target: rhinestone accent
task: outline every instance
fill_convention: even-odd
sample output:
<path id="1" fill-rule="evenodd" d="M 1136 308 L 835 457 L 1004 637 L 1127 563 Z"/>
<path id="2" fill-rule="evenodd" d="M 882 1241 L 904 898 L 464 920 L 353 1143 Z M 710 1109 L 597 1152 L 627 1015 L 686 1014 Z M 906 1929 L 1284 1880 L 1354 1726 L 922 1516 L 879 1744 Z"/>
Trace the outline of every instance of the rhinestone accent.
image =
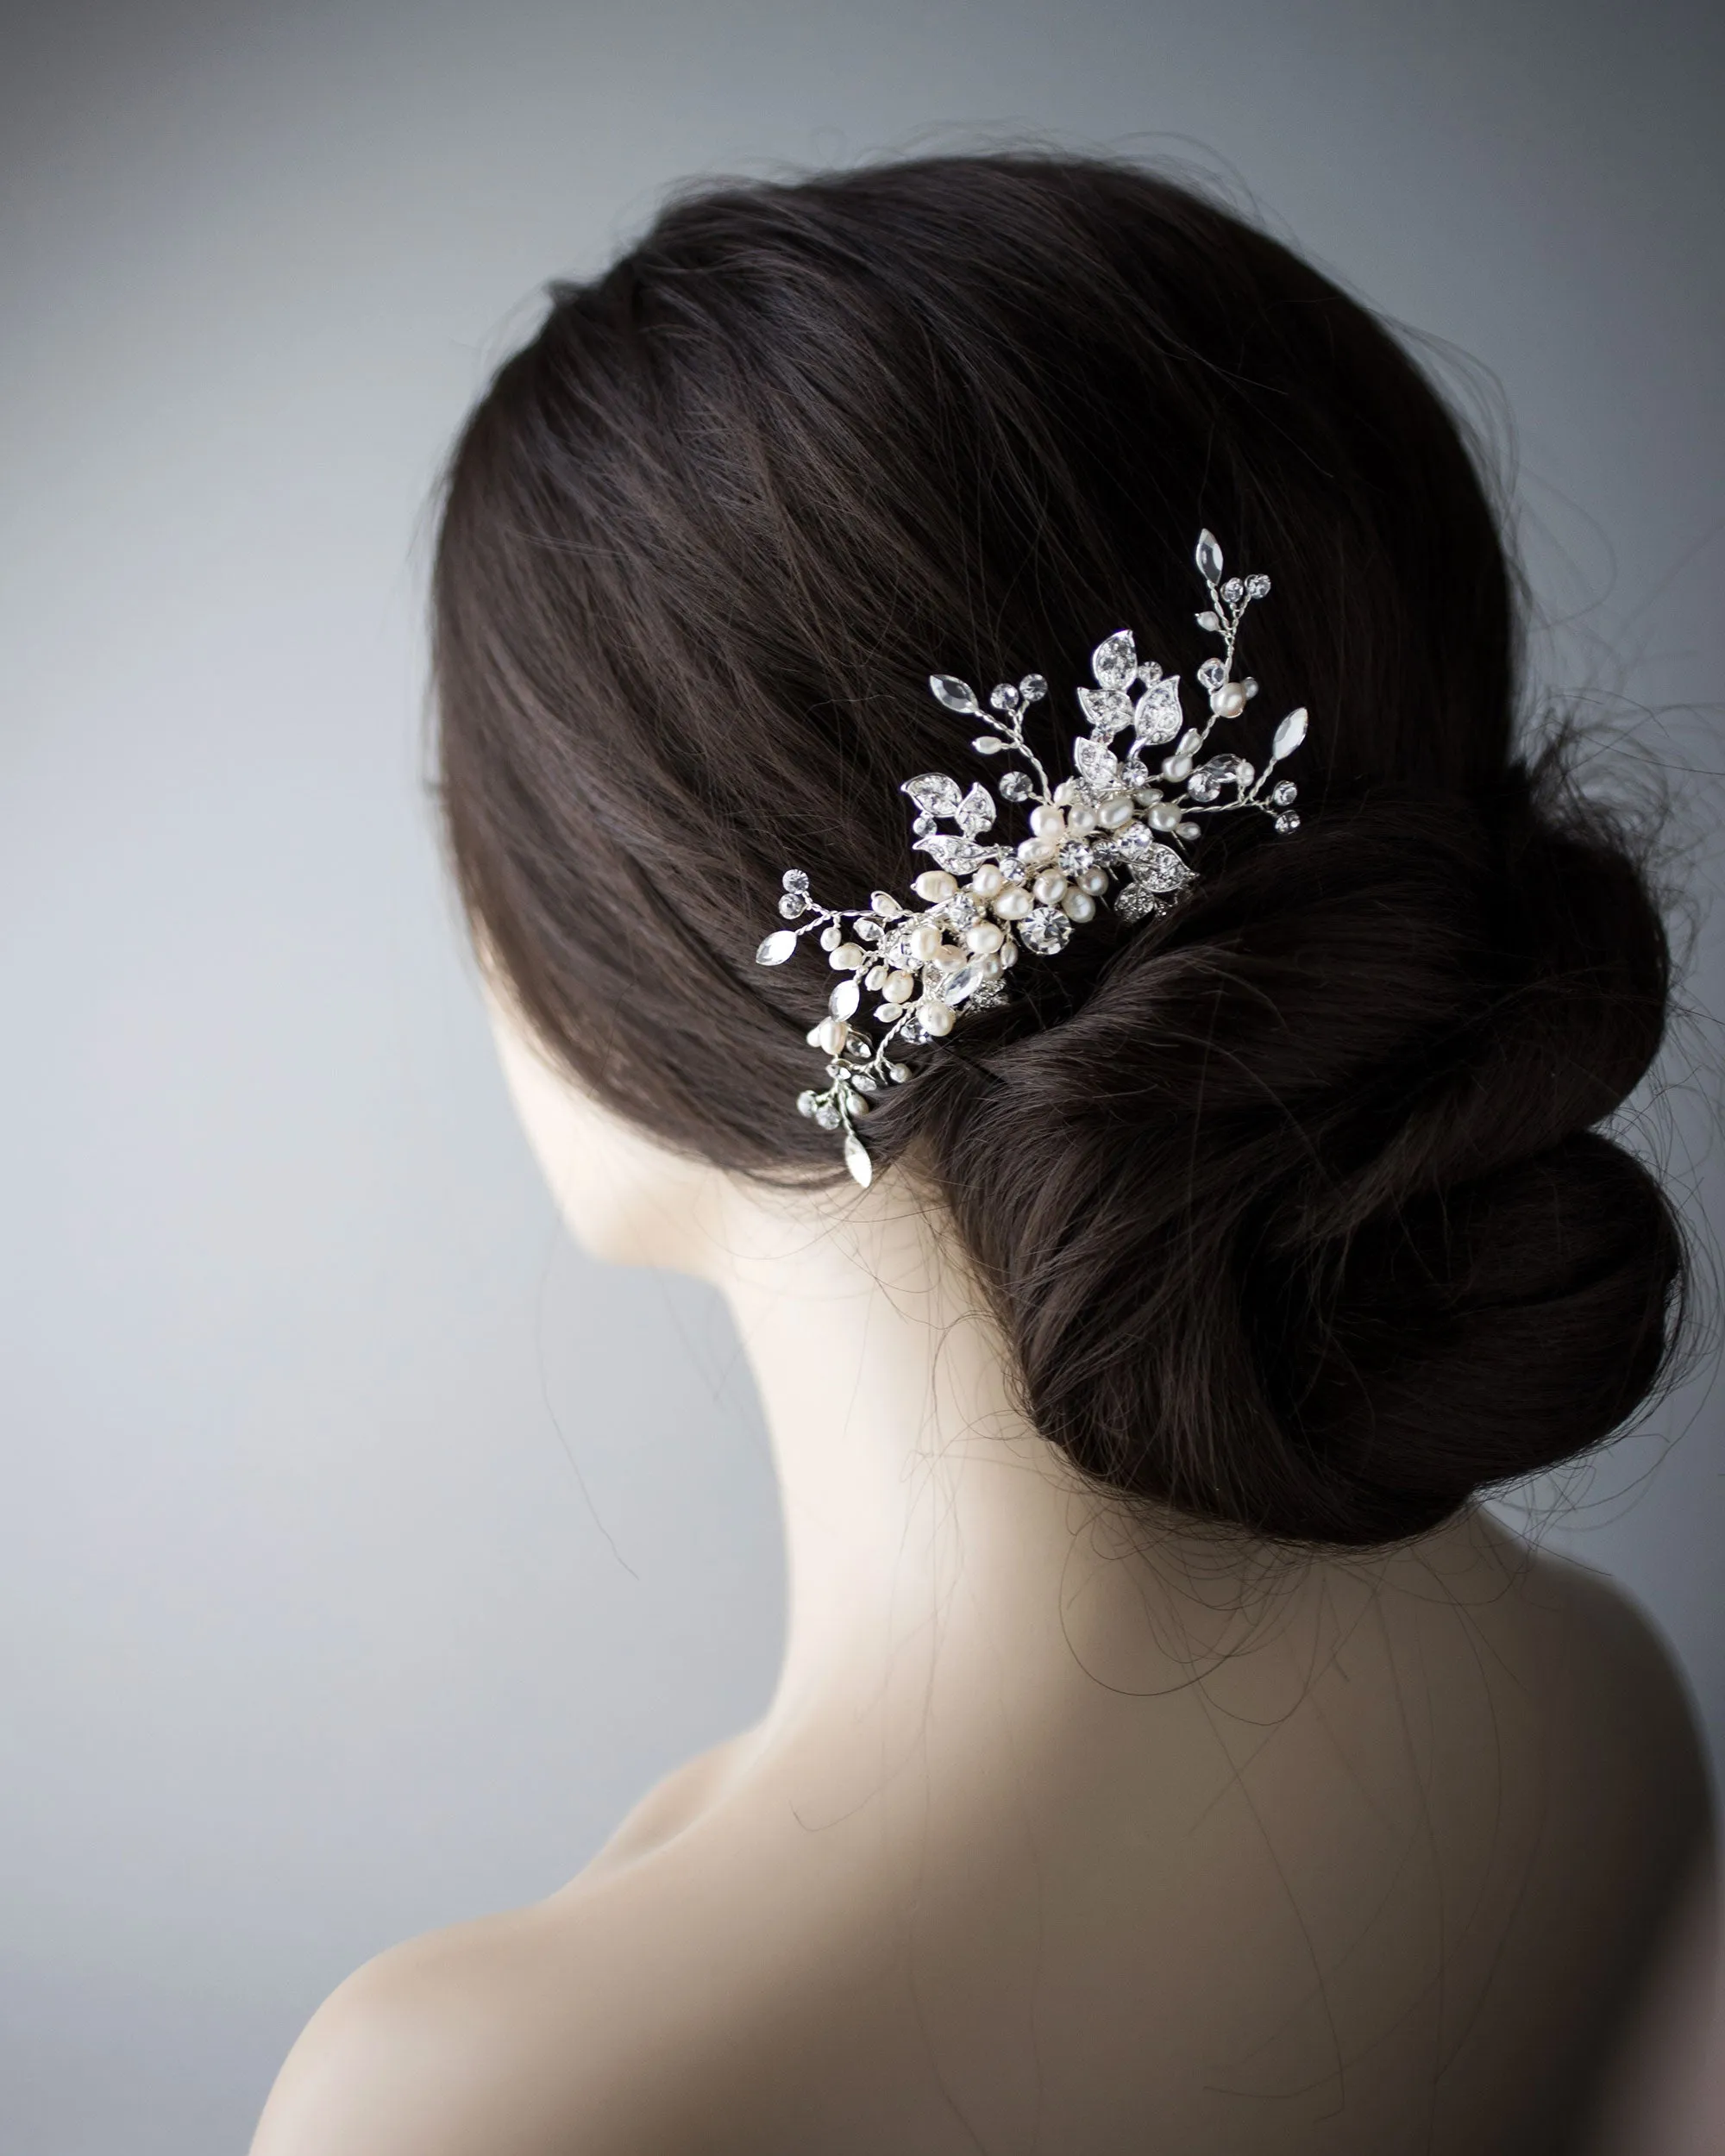
<path id="1" fill-rule="evenodd" d="M 984 701 L 958 676 L 931 674 L 928 684 L 939 703 L 982 727 L 969 745 L 979 756 L 1014 760 L 994 788 L 932 770 L 902 782 L 914 809 L 913 847 L 948 876 L 967 877 L 984 865 L 1000 874 L 1002 892 L 988 903 L 969 890 L 920 907 L 875 889 L 867 908 L 828 908 L 812 899 L 806 870 L 784 871 L 778 913 L 807 929 L 774 931 L 756 950 L 758 963 L 778 966 L 793 957 L 807 930 L 850 975 L 830 989 L 826 1016 L 807 1036 L 827 1056 L 827 1087 L 798 1094 L 798 1112 L 841 1136 L 845 1166 L 860 1186 L 870 1183 L 875 1169 L 858 1129 L 881 1089 L 909 1081 L 913 1070 L 888 1050 L 937 1042 L 972 1012 L 1009 1000 L 1008 974 L 1020 948 L 1049 957 L 1065 949 L 1075 926 L 1064 906 L 1012 899 L 1006 941 L 991 955 L 953 949 L 1007 892 L 1017 892 L 1054 863 L 1091 899 L 1109 899 L 1109 878 L 1125 875 L 1110 899 L 1121 924 L 1153 918 L 1170 908 L 1196 874 L 1180 851 L 1202 832 L 1188 810 L 1262 812 L 1281 833 L 1299 829 L 1294 784 L 1272 773 L 1305 739 L 1308 712 L 1294 708 L 1277 725 L 1261 772 L 1239 755 L 1200 759 L 1219 719 L 1237 720 L 1258 686 L 1250 676 L 1233 680 L 1237 639 L 1246 607 L 1270 593 L 1267 576 L 1223 576 L 1223 552 L 1206 530 L 1194 554 L 1210 603 L 1195 619 L 1222 648 L 1195 669 L 1211 706 L 1201 724 L 1187 728 L 1176 676 L 1138 655 L 1132 633 L 1120 629 L 1101 641 L 1090 658 L 1095 686 L 1076 692 L 1088 730 L 1071 742 L 1071 774 L 1055 785 L 1024 732 L 1027 717 L 1049 690 L 1038 674 L 994 686 Z M 1038 803 L 1032 837 L 987 843 L 1003 804 Z M 1134 802 L 1145 816 L 1085 835 L 1063 832 L 1061 810 L 1094 803 L 1105 827 L 1131 816 Z M 872 1035 L 855 1021 L 864 983 L 875 996 Z M 1149 751 L 1175 743 L 1159 774 Z M 1130 725 L 1123 757 L 1109 744 Z"/>

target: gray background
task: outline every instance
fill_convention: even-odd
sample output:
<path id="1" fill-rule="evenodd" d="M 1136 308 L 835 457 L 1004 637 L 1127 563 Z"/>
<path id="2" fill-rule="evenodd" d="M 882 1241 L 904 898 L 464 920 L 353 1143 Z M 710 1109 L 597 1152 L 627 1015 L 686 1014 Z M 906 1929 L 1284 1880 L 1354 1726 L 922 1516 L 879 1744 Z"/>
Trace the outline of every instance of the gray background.
<path id="1" fill-rule="evenodd" d="M 577 1868 L 646 1783 L 765 1702 L 780 1625 L 777 1530 L 756 1409 L 717 1306 L 684 1283 L 595 1269 L 561 1244 L 505 1106 L 436 863 L 424 788 L 421 620 L 424 505 L 443 445 L 492 362 L 530 325 L 540 279 L 599 265 L 676 176 L 1028 135 L 1195 160 L 1385 310 L 1476 355 L 1516 415 L 1521 492 L 1554 676 L 1652 746 L 1685 792 L 1700 937 L 1694 1000 L 1725 1013 L 1714 830 L 1720 649 L 1721 35 L 1701 7 L 920 0 L 689 4 L 57 4 L 0 9 L 4 392 L 0 403 L 0 1149 L 4 1505 L 0 1507 L 0 2148 L 11 2156 L 239 2151 L 277 2063 L 308 2010 L 357 1961 L 413 1931 L 544 1893 Z M 1725 1536 L 1718 1395 L 1706 1369 L 1642 1436 L 1538 1515 L 1544 1531 L 1630 1582 L 1678 1644 L 1717 1741 L 1725 1724 L 1717 1554 Z M 1678 1041 L 1667 1107 L 1645 1125 L 1703 1213 L 1718 1210 L 1716 1026 L 1700 1018 Z"/>

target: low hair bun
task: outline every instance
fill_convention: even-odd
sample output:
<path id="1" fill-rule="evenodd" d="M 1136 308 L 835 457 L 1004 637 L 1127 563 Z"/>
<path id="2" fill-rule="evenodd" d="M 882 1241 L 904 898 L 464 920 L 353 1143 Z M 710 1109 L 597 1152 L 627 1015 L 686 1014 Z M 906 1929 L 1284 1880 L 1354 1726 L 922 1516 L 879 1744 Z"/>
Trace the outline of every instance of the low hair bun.
<path id="1" fill-rule="evenodd" d="M 1520 1477 L 1603 1440 L 1635 1408 L 1664 1364 L 1684 1251 L 1666 1199 L 1645 1167 L 1592 1127 L 1620 1105 L 1659 1047 L 1670 963 L 1660 920 L 1632 856 L 1598 818 L 1541 809 L 1521 773 L 1490 806 L 1382 796 L 1313 818 L 1298 848 L 1262 844 L 1205 880 L 1160 929 L 1123 941 L 1076 1009 L 1042 1030 L 944 1056 L 898 1104 L 903 1132 L 953 1212 L 1013 1347 L 1031 1417 L 1088 1474 L 1119 1491 L 1284 1539 L 1362 1545 L 1404 1538 L 1440 1523 L 1484 1486 Z"/>

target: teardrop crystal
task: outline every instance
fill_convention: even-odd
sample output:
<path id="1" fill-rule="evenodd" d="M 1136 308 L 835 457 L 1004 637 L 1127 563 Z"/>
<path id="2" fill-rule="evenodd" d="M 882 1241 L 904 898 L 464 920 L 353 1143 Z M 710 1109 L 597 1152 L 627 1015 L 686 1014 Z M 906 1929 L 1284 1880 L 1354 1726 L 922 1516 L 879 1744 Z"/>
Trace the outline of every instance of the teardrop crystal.
<path id="1" fill-rule="evenodd" d="M 868 1188 L 872 1181 L 872 1162 L 865 1146 L 854 1131 L 846 1130 L 843 1150 L 846 1167 L 854 1181 L 862 1188 Z"/>

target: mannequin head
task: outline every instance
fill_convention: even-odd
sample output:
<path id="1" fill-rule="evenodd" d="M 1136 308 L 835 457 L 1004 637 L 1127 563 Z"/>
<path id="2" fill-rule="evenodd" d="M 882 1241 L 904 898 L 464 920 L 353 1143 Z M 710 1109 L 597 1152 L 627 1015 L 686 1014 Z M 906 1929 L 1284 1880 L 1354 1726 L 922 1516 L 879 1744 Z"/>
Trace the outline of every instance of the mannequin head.
<path id="1" fill-rule="evenodd" d="M 727 1188 L 837 1177 L 834 1142 L 794 1113 L 825 985 L 810 961 L 763 974 L 750 962 L 787 862 L 856 900 L 914 874 L 900 778 L 963 758 L 963 726 L 927 697 L 931 669 L 986 681 L 1048 672 L 1051 749 L 1078 657 L 1122 623 L 1173 668 L 1194 649 L 1189 545 L 1204 524 L 1276 582 L 1250 653 L 1271 706 L 1311 705 L 1297 841 L 1220 820 L 1198 844 L 1195 894 L 1164 920 L 1097 924 L 916 1063 L 869 1124 L 875 1162 L 952 1228 L 994 1312 L 1029 1419 L 1107 1489 L 1295 1540 L 1370 1545 L 1431 1528 L 1489 1482 L 1521 1476 L 1607 1436 L 1654 1382 L 1666 1354 L 1682 1253 L 1666 1202 L 1641 1167 L 1593 1131 L 1643 1074 L 1661 1037 L 1669 970 L 1660 919 L 1622 838 L 1567 792 L 1557 761 L 1517 758 L 1513 591 L 1490 504 L 1453 417 L 1379 323 L 1286 250 L 1178 186 L 1102 162 L 984 157 L 889 166 L 796 186 L 730 189 L 681 200 L 602 279 L 555 290 L 545 325 L 492 384 L 453 460 L 435 579 L 444 802 L 460 887 L 519 1025 L 511 1077 L 534 1124 L 533 1050 L 575 1088 L 551 1171 L 577 1232 L 599 1254 L 674 1263 Z"/>

